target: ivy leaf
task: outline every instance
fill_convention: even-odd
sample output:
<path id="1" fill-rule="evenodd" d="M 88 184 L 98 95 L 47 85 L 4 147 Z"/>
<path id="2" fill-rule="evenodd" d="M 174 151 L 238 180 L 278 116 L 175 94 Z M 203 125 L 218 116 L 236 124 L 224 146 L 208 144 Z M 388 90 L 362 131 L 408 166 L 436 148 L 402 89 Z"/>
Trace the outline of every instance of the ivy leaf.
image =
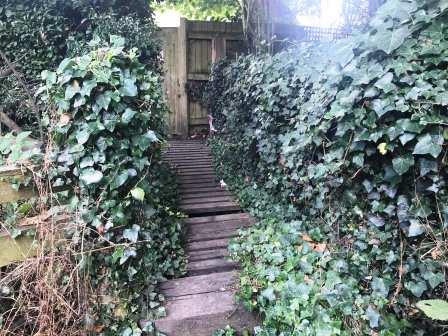
<path id="1" fill-rule="evenodd" d="M 271 287 L 269 287 L 267 288 L 261 292 L 261 296 L 265 298 L 270 301 L 275 301 L 276 299 L 275 292 L 274 294 L 274 289 Z"/>
<path id="2" fill-rule="evenodd" d="M 408 230 L 408 236 L 411 237 L 415 237 L 420 235 L 426 232 L 425 226 L 421 224 L 419 220 L 415 219 L 411 219 L 410 222 L 411 223 Z"/>
<path id="3" fill-rule="evenodd" d="M 122 37 L 117 35 L 110 35 L 110 42 L 113 46 L 114 47 L 118 48 L 126 46 L 125 45 L 125 38 Z"/>
<path id="4" fill-rule="evenodd" d="M 120 89 L 120 93 L 124 96 L 134 97 L 137 96 L 138 90 L 137 86 L 135 84 L 135 80 L 131 78 L 125 78 Z"/>
<path id="5" fill-rule="evenodd" d="M 72 99 L 76 94 L 80 92 L 80 89 L 79 82 L 75 80 L 72 84 L 67 86 L 65 92 L 65 99 L 68 100 Z"/>
<path id="6" fill-rule="evenodd" d="M 380 316 L 378 312 L 377 312 L 370 304 L 366 310 L 366 315 L 369 321 L 369 324 L 371 328 L 377 328 L 379 325 L 379 320 Z"/>
<path id="7" fill-rule="evenodd" d="M 413 295 L 417 297 L 421 297 L 425 290 L 427 290 L 427 286 L 425 281 L 408 281 L 410 282 L 405 282 L 405 288 L 409 290 Z"/>
<path id="8" fill-rule="evenodd" d="M 393 74 L 390 72 L 387 73 L 375 83 L 375 86 L 380 89 L 387 93 L 396 89 L 397 87 L 392 82 L 393 78 Z"/>
<path id="9" fill-rule="evenodd" d="M 388 30 L 384 31 L 378 31 L 377 34 L 376 45 L 379 49 L 384 51 L 385 53 L 390 54 L 395 50 L 401 46 L 405 40 L 411 33 L 407 25 L 391 31 Z"/>
<path id="10" fill-rule="evenodd" d="M 110 189 L 113 190 L 117 189 L 118 188 L 124 184 L 128 179 L 129 176 L 127 170 L 123 170 L 125 171 L 122 171 L 118 174 L 117 175 L 111 183 L 110 185 Z"/>
<path id="11" fill-rule="evenodd" d="M 375 226 L 376 227 L 383 227 L 385 224 L 385 222 L 383 218 L 379 216 L 369 216 L 368 219 L 369 223 Z"/>
<path id="12" fill-rule="evenodd" d="M 430 172 L 438 172 L 438 165 L 437 161 L 433 160 L 429 160 L 424 158 L 422 158 L 419 160 L 420 166 L 420 176 L 422 176 L 422 177 L 426 175 Z"/>
<path id="13" fill-rule="evenodd" d="M 145 198 L 145 193 L 143 189 L 138 187 L 131 190 L 131 194 L 134 199 L 138 200 L 143 202 Z"/>
<path id="14" fill-rule="evenodd" d="M 123 114 L 122 117 L 122 122 L 126 124 L 128 124 L 130 122 L 137 112 L 129 108 L 127 108 Z"/>
<path id="15" fill-rule="evenodd" d="M 436 320 L 444 321 L 448 321 L 448 302 L 443 300 L 438 299 L 434 299 L 432 300 L 425 300 L 419 301 L 416 305 L 419 309 L 423 311 L 429 318 Z"/>
<path id="16" fill-rule="evenodd" d="M 378 277 L 374 277 L 372 281 L 372 290 L 377 293 L 385 297 L 387 297 L 389 290 L 384 281 L 384 279 Z"/>
<path id="17" fill-rule="evenodd" d="M 109 91 L 106 91 L 108 92 L 99 95 L 96 99 L 96 104 L 101 108 L 105 110 L 107 110 L 111 101 L 111 95 Z"/>
<path id="18" fill-rule="evenodd" d="M 438 135 L 433 135 L 427 134 L 419 138 L 419 140 L 414 149 L 413 154 L 420 155 L 430 154 L 431 155 L 435 158 L 439 156 L 442 151 L 443 137 Z"/>
<path id="19" fill-rule="evenodd" d="M 140 231 L 140 227 L 141 226 L 133 224 L 132 229 L 125 229 L 123 233 L 123 237 L 126 239 L 127 239 L 133 243 L 136 243 L 138 239 L 138 235 Z"/>
<path id="20" fill-rule="evenodd" d="M 82 169 L 80 176 L 80 180 L 84 182 L 86 185 L 95 184 L 99 183 L 102 180 L 103 176 L 102 172 L 96 170 L 92 168 L 88 168 L 83 170 Z"/>
<path id="21" fill-rule="evenodd" d="M 413 155 L 408 154 L 408 155 L 401 156 L 393 159 L 392 161 L 394 170 L 400 175 L 402 175 L 409 171 L 409 170 L 414 164 L 415 163 Z"/>
<path id="22" fill-rule="evenodd" d="M 77 131 L 76 136 L 76 137 L 78 144 L 82 145 L 86 143 L 89 140 L 90 136 L 90 132 L 88 129 L 84 128 L 84 129 Z"/>
<path id="23" fill-rule="evenodd" d="M 57 70 L 57 73 L 60 74 L 61 74 L 67 70 L 74 65 L 74 61 L 72 59 L 68 58 L 65 58 L 60 64 Z"/>

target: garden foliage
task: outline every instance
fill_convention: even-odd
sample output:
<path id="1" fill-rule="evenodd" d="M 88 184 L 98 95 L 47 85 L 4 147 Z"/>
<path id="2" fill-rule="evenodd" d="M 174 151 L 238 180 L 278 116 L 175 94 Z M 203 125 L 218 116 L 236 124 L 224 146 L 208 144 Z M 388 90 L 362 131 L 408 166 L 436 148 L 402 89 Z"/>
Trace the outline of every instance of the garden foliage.
<path id="1" fill-rule="evenodd" d="M 27 86 L 28 90 L 32 93 L 39 84 L 41 71 L 54 68 L 68 55 L 76 55 L 81 49 L 86 50 L 86 45 L 95 35 L 107 40 L 110 34 L 126 36 L 128 46 L 138 46 L 141 51 L 141 62 L 150 63 L 154 66 L 159 66 L 159 47 L 154 35 L 156 28 L 153 22 L 148 2 L 141 0 L 97 0 L 93 1 L 85 0 L 44 0 L 40 1 L 26 0 L 3 0 L 0 4 L 0 48 L 14 64 Z M 15 76 L 0 78 L 0 107 L 14 120 L 25 129 L 35 131 L 39 118 L 30 106 L 28 95 Z M 0 70 L 6 66 L 4 60 L 0 59 Z"/>
<path id="2" fill-rule="evenodd" d="M 183 269 L 183 251 L 181 247 L 181 230 L 179 216 L 171 207 L 175 198 L 175 183 L 161 162 L 161 141 L 165 135 L 165 117 L 166 109 L 159 74 L 139 62 L 137 49 L 126 51 L 124 38 L 111 35 L 111 46 L 99 48 L 93 41 L 91 47 L 98 48 L 82 56 L 64 59 L 55 72 L 46 71 L 42 74 L 46 84 L 40 91 L 46 101 L 55 107 L 56 115 L 51 115 L 51 133 L 57 149 L 55 154 L 56 166 L 54 173 L 55 186 L 72 186 L 68 195 L 69 203 L 87 226 L 87 231 L 81 227 L 75 235 L 85 235 L 86 260 L 82 262 L 88 273 L 93 287 L 97 289 L 98 301 L 93 310 L 97 315 L 95 325 L 107 335 L 139 335 L 143 331 L 153 331 L 150 323 L 136 323 L 141 320 L 148 321 L 164 315 L 164 310 L 161 304 L 163 297 L 156 292 L 156 285 L 163 279 L 181 274 Z"/>
<path id="3" fill-rule="evenodd" d="M 447 298 L 446 276 L 448 220 L 447 156 L 448 124 L 448 79 L 447 70 L 448 3 L 440 0 L 389 0 L 378 12 L 367 31 L 338 42 L 302 45 L 274 56 L 246 56 L 233 63 L 216 67 L 208 88 L 207 100 L 221 133 L 212 143 L 217 165 L 227 182 L 238 188 L 241 202 L 262 220 L 259 224 L 243 233 L 231 246 L 231 255 L 243 265 L 240 294 L 248 306 L 261 312 L 266 319 L 258 335 L 410 335 L 437 334 L 441 327 L 436 323 L 427 321 L 414 304 L 421 299 Z"/>

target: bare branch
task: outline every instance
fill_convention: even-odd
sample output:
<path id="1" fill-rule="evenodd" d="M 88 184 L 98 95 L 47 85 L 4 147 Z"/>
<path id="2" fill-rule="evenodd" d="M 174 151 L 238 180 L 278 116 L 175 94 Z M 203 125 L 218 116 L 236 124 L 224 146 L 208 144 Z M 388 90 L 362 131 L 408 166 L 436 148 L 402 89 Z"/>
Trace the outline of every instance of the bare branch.
<path id="1" fill-rule="evenodd" d="M 9 129 L 20 133 L 21 131 L 22 133 L 22 129 L 11 119 L 0 109 L 0 123 L 2 123 L 8 127 Z"/>
<path id="2" fill-rule="evenodd" d="M 38 122 L 41 140 L 43 140 L 43 131 L 40 116 L 39 108 L 36 106 L 34 98 L 24 81 L 21 74 L 17 71 L 15 66 L 6 56 L 2 50 L 0 50 L 0 56 L 3 60 L 9 69 L 16 77 L 18 81 L 25 91 L 29 98 L 29 102 L 36 117 Z"/>

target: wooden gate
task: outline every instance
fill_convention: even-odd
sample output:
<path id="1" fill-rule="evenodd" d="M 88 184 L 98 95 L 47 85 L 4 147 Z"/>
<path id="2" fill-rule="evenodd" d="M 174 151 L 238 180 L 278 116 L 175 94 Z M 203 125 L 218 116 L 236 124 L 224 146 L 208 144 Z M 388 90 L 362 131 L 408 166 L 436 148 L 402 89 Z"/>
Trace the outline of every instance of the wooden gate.
<path id="1" fill-rule="evenodd" d="M 201 88 L 203 84 L 208 80 L 212 64 L 225 57 L 233 58 L 244 51 L 243 29 L 241 24 L 237 23 L 206 22 L 200 21 L 189 21 L 185 19 L 181 19 L 179 28 L 162 28 L 163 51 L 165 62 L 165 89 L 170 112 L 168 120 L 171 137 L 186 137 L 193 134 L 208 131 L 207 110 L 200 103 L 192 92 Z"/>

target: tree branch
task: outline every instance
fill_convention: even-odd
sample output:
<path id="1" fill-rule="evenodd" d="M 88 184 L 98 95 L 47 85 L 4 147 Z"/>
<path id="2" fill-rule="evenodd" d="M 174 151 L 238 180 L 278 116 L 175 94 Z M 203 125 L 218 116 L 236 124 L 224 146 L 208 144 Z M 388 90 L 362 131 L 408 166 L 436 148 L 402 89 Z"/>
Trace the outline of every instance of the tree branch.
<path id="1" fill-rule="evenodd" d="M 16 70 L 15 65 L 11 62 L 9 60 L 6 56 L 2 50 L 0 50 L 0 56 L 6 64 L 9 69 L 16 77 L 18 81 L 25 91 L 29 98 L 29 102 L 32 108 L 32 109 L 36 116 L 38 122 L 40 137 L 42 141 L 44 136 L 43 131 L 40 115 L 39 108 L 36 106 L 33 95 L 32 95 L 27 86 L 23 80 L 22 75 Z"/>
<path id="2" fill-rule="evenodd" d="M 4 69 L 6 70 L 1 70 L 0 73 L 0 78 L 4 78 L 9 76 L 14 72 L 10 69 Z"/>
<path id="3" fill-rule="evenodd" d="M 8 127 L 11 130 L 15 131 L 19 133 L 22 132 L 22 129 L 11 119 L 0 109 L 0 123 L 2 123 Z"/>

